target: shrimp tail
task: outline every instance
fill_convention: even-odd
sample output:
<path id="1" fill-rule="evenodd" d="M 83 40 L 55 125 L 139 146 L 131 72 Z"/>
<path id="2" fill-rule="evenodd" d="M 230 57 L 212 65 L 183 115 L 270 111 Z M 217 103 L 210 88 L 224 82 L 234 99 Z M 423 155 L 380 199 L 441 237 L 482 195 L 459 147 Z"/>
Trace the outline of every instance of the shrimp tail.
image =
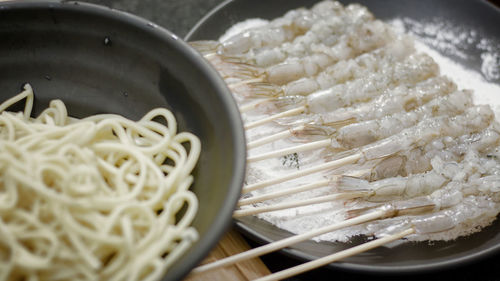
<path id="1" fill-rule="evenodd" d="M 282 89 L 281 92 L 281 96 L 272 101 L 273 102 L 277 108 L 282 110 L 283 111 L 288 109 L 306 105 L 307 101 L 306 97 L 304 96 L 299 95 L 289 96 L 284 95 L 284 93 Z"/>
<path id="2" fill-rule="evenodd" d="M 305 124 L 302 129 L 293 131 L 292 134 L 296 139 L 304 140 L 308 142 L 309 142 L 316 138 L 323 139 L 331 137 L 337 131 L 333 128 L 331 128 L 326 126 L 322 126 L 310 124 Z"/>
<path id="3" fill-rule="evenodd" d="M 217 52 L 221 45 L 220 42 L 213 40 L 198 40 L 200 41 L 196 41 L 188 42 L 188 44 L 204 56 L 217 53 Z"/>

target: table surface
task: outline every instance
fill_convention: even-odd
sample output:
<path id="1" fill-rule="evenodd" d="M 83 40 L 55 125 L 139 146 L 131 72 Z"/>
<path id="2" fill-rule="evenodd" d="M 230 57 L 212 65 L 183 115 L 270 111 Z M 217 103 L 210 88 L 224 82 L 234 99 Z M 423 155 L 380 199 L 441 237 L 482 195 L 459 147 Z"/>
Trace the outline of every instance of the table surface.
<path id="1" fill-rule="evenodd" d="M 199 20 L 209 11 L 223 1 L 220 0 L 84 0 L 88 2 L 99 4 L 138 15 L 154 22 L 183 38 L 195 24 Z M 406 280 L 404 281 L 421 280 L 431 281 L 438 280 L 453 280 L 458 281 L 475 280 L 485 280 L 489 281 L 500 280 L 500 274 L 495 274 L 496 270 L 496 265 L 500 264 L 500 253 L 472 264 L 443 271 L 429 273 L 408 275 L 370 275 L 326 268 L 322 268 L 288 279 L 296 281 L 309 280 L 329 280 L 333 279 L 346 281 L 363 279 L 375 281 L 380 280 Z M 261 258 L 271 271 L 278 271 L 301 263 L 280 253 L 271 253 Z M 500 0 L 492 0 L 490 1 L 500 6 Z M 257 246 L 252 241 L 248 241 L 253 246 Z"/>

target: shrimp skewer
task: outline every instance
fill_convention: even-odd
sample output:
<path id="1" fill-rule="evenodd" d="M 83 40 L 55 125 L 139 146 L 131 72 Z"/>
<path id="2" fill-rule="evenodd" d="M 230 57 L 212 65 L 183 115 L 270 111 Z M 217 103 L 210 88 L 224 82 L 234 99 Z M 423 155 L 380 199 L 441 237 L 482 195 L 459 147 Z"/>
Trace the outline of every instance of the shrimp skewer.
<path id="1" fill-rule="evenodd" d="M 340 54 L 343 50 L 342 46 L 346 46 L 345 34 L 352 32 L 363 24 L 374 20 L 374 16 L 363 6 L 356 4 L 350 4 L 341 11 L 332 12 L 318 20 L 307 32 L 302 35 L 298 36 L 291 42 L 286 42 L 282 45 L 270 48 L 257 48 L 239 56 L 241 62 L 261 67 L 268 67 L 279 63 L 291 58 L 305 56 L 322 50 L 320 48 L 331 47 L 337 44 L 336 50 L 330 50 Z"/>
<path id="2" fill-rule="evenodd" d="M 216 53 L 227 55 L 236 55 L 245 53 L 254 48 L 272 47 L 280 45 L 293 39 L 309 30 L 318 20 L 325 17 L 343 13 L 344 9 L 340 3 L 331 1 L 324 1 L 315 5 L 310 9 L 300 8 L 289 11 L 281 17 L 276 18 L 264 25 L 253 28 L 247 29 L 232 36 L 220 43 L 215 41 L 201 41 L 191 42 L 191 45 L 201 53 L 205 55 Z"/>
<path id="3" fill-rule="evenodd" d="M 291 58 L 281 63 L 264 68 L 260 68 L 250 65 L 252 70 L 257 70 L 257 75 L 249 80 L 252 82 L 266 82 L 271 84 L 282 85 L 303 77 L 310 77 L 317 74 L 329 66 L 341 61 L 355 57 L 365 52 L 379 48 L 387 44 L 394 39 L 394 35 L 391 31 L 390 27 L 379 21 L 364 23 L 359 27 L 355 27 L 353 31 L 343 35 L 342 40 L 332 47 L 325 46 L 318 51 L 308 55 L 297 58 Z M 233 73 L 233 77 L 239 79 L 241 76 L 237 73 Z M 244 80 L 237 83 L 237 85 L 249 83 Z M 231 82 L 229 87 L 236 88 Z"/>
<path id="4" fill-rule="evenodd" d="M 494 115 L 490 108 L 486 106 L 476 106 L 468 109 L 464 114 L 450 118 L 443 116 L 427 119 L 412 127 L 404 130 L 395 135 L 355 150 L 346 152 L 340 157 L 333 160 L 292 173 L 282 176 L 245 186 L 242 190 L 243 193 L 262 188 L 278 183 L 286 181 L 322 171 L 331 170 L 350 164 L 385 158 L 396 155 L 402 151 L 406 151 L 418 146 L 421 146 L 435 138 L 445 135 L 452 136 L 458 136 L 479 131 L 487 127 L 494 117 Z"/>
<path id="5" fill-rule="evenodd" d="M 260 202 L 321 187 L 329 186 L 345 195 L 338 195 L 338 199 L 361 197 L 369 201 L 378 201 L 382 198 L 403 198 L 418 195 L 428 194 L 430 190 L 435 190 L 447 181 L 442 177 L 447 174 L 448 180 L 452 178 L 449 172 L 443 172 L 441 167 L 447 166 L 435 159 L 445 158 L 449 161 L 462 161 L 462 156 L 469 151 L 477 151 L 483 153 L 500 145 L 500 125 L 495 122 L 488 128 L 480 133 L 462 136 L 444 146 L 426 145 L 421 153 L 426 156 L 418 161 L 421 167 L 432 166 L 435 170 L 418 171 L 409 167 L 405 170 L 404 161 L 390 161 L 388 165 L 392 171 L 388 173 L 381 163 L 369 170 L 365 167 L 357 170 L 353 168 L 343 175 L 335 174 L 324 179 L 284 190 L 245 198 L 239 200 L 238 206 L 246 205 Z M 402 171 L 409 176 L 400 177 Z M 317 198 L 318 202 L 330 201 Z M 385 170 L 382 176 L 378 170 Z M 284 208 L 274 208 L 275 211 Z M 301 206 L 298 201 L 296 206 Z M 406 157 L 403 152 L 401 156 Z"/>
<path id="6" fill-rule="evenodd" d="M 347 149 L 357 147 L 388 136 L 400 130 L 414 125 L 423 118 L 429 116 L 436 116 L 448 114 L 458 114 L 464 111 L 466 107 L 472 105 L 472 98 L 470 92 L 456 92 L 447 97 L 448 92 L 456 88 L 448 79 L 437 78 L 422 85 L 424 87 L 417 87 L 410 89 L 406 95 L 404 90 L 394 91 L 399 94 L 391 95 L 392 91 L 372 101 L 350 109 L 342 108 L 331 113 L 314 115 L 310 119 L 317 119 L 304 126 L 303 133 L 296 133 L 299 138 L 306 133 L 308 137 L 314 134 L 325 134 L 328 138 L 326 139 L 286 148 L 255 156 L 248 157 L 247 161 L 252 162 L 299 152 L 331 146 L 336 149 Z M 380 120 L 374 119 L 384 115 Z M 354 123 L 363 120 L 369 120 L 364 122 Z M 291 130 L 298 131 L 296 127 Z M 418 106 L 422 107 L 413 109 Z"/>
<path id="7" fill-rule="evenodd" d="M 345 84 L 340 84 L 328 89 L 316 92 L 302 98 L 302 102 L 297 103 L 296 112 L 323 113 L 335 110 L 342 107 L 350 106 L 357 102 L 366 102 L 379 95 L 383 92 L 383 89 L 392 88 L 404 83 L 411 84 L 417 83 L 437 75 L 439 71 L 437 64 L 428 56 L 424 54 L 416 54 L 408 57 L 404 62 L 395 64 L 394 67 L 384 69 L 380 72 L 371 74 L 365 77 L 351 81 Z M 289 99 L 279 101 L 286 105 Z M 292 100 L 296 103 L 296 97 Z M 275 120 L 268 117 L 267 120 Z M 247 124 L 248 127 L 253 127 Z"/>
<path id="8" fill-rule="evenodd" d="M 417 106 L 424 104 L 436 96 L 446 95 L 456 89 L 456 85 L 445 77 L 435 77 L 418 83 L 413 87 L 402 85 L 394 89 L 387 90 L 383 94 L 372 100 L 365 103 L 361 103 L 350 107 L 340 108 L 331 112 L 310 114 L 277 121 L 278 124 L 288 126 L 298 123 L 301 124 L 294 127 L 278 133 L 274 136 L 267 136 L 261 140 L 253 140 L 249 142 L 248 148 L 250 149 L 281 139 L 294 136 L 299 138 L 304 135 L 308 136 L 320 134 L 324 134 L 329 135 L 344 126 L 353 123 L 368 120 L 375 119 L 404 110 L 411 110 Z"/>
<path id="9" fill-rule="evenodd" d="M 337 62 L 324 68 L 321 72 L 315 72 L 317 68 L 313 70 L 308 70 L 308 73 L 317 73 L 309 77 L 302 75 L 300 79 L 297 79 L 284 85 L 278 85 L 270 83 L 259 82 L 247 83 L 239 83 L 230 85 L 234 94 L 249 98 L 262 97 L 306 95 L 318 90 L 329 88 L 335 85 L 366 76 L 369 73 L 376 72 L 395 63 L 403 60 L 415 51 L 412 40 L 408 37 L 397 37 L 395 40 L 367 53 L 364 53 L 356 57 L 337 61 Z M 316 60 L 320 63 L 325 64 L 325 60 L 320 57 L 326 54 L 315 54 L 310 57 L 306 57 L 301 61 L 297 60 L 274 66 L 282 71 L 288 71 L 287 68 L 292 67 L 294 63 L 304 63 L 296 68 L 303 69 L 310 69 L 314 68 L 309 64 L 314 64 Z M 254 74 L 259 70 L 253 70 Z"/>

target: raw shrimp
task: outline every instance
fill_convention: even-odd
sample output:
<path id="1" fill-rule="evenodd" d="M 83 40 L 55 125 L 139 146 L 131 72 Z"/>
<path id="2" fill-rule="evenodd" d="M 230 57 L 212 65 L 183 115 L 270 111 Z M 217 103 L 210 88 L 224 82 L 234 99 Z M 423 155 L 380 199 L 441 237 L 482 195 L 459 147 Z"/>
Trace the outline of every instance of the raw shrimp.
<path id="1" fill-rule="evenodd" d="M 372 51 L 347 60 L 341 60 L 325 69 L 312 77 L 304 77 L 281 86 L 269 83 L 259 82 L 237 84 L 232 86 L 233 93 L 246 97 L 285 96 L 306 95 L 321 89 L 326 89 L 335 85 L 354 79 L 363 77 L 370 73 L 378 71 L 395 63 L 402 60 L 414 52 L 413 41 L 407 37 L 400 37 L 387 45 Z M 248 69 L 241 70 L 242 75 L 248 72 L 256 73 L 258 71 L 249 66 Z M 305 69 L 309 63 L 307 62 L 299 68 Z M 321 54 L 310 56 L 311 59 L 315 57 L 320 58 Z"/>
<path id="2" fill-rule="evenodd" d="M 348 83 L 337 85 L 331 88 L 313 93 L 306 97 L 305 102 L 309 112 L 315 113 L 328 112 L 341 107 L 349 106 L 356 102 L 360 102 L 369 100 L 378 95 L 386 89 L 391 88 L 403 83 L 412 84 L 429 78 L 439 74 L 439 67 L 430 56 L 423 54 L 413 54 L 400 63 L 396 63 L 393 67 L 385 68 L 380 72 L 374 73 Z"/>
<path id="3" fill-rule="evenodd" d="M 404 154 L 411 150 L 422 146 L 437 138 L 444 136 L 456 137 L 481 131 L 490 125 L 495 116 L 489 106 L 476 106 L 469 108 L 462 114 L 454 117 L 442 116 L 427 119 L 420 122 L 414 126 L 403 130 L 392 136 L 362 147 L 334 155 L 324 163 L 320 164 L 268 180 L 263 181 L 243 187 L 243 192 L 247 192 L 265 187 L 311 174 L 323 171 L 336 169 L 349 164 L 362 164 L 369 161 L 400 156 L 405 156 Z"/>
<path id="4" fill-rule="evenodd" d="M 359 114 L 354 110 L 344 112 L 348 114 L 334 114 L 335 121 L 322 118 L 302 126 L 301 130 L 295 129 L 296 133 L 292 135 L 300 141 L 309 141 L 308 143 L 277 150 L 248 158 L 249 162 L 266 159 L 319 148 L 329 148 L 335 151 L 350 149 L 371 143 L 377 140 L 388 137 L 401 130 L 415 125 L 421 120 L 427 117 L 434 117 L 444 115 L 452 116 L 463 113 L 466 109 L 472 105 L 472 97 L 469 91 L 458 91 L 446 96 L 447 91 L 439 91 L 440 87 L 435 87 L 430 91 L 422 91 L 422 88 L 416 87 L 417 90 L 412 89 L 411 93 L 415 94 L 402 95 L 399 99 L 390 99 L 384 103 L 390 109 L 381 116 L 386 116 L 381 118 L 377 116 L 377 110 L 373 110 L 374 106 L 365 106 L 366 114 Z M 420 108 L 414 108 L 425 102 Z M 439 94 L 446 95 L 434 97 Z M 440 81 L 446 83 L 446 79 Z M 312 141 L 319 138 L 320 140 Z M 419 97 L 415 97 L 418 93 Z"/>
<path id="5" fill-rule="evenodd" d="M 268 48 L 254 49 L 250 52 L 244 54 L 240 61 L 261 67 L 267 67 L 281 62 L 292 57 L 299 57 L 311 54 L 317 52 L 319 48 L 330 47 L 345 39 L 345 34 L 350 32 L 364 23 L 373 21 L 374 17 L 366 8 L 357 4 L 351 4 L 346 6 L 343 12 L 333 13 L 329 16 L 323 18 L 317 22 L 304 34 L 295 38 L 292 42 L 287 42 L 279 46 Z M 341 52 L 340 45 L 331 51 Z M 341 45 L 345 45 L 344 41 Z"/>
<path id="6" fill-rule="evenodd" d="M 307 123 L 314 126 L 326 126 L 338 129 L 344 125 L 374 119 L 380 119 L 386 116 L 400 112 L 414 110 L 418 107 L 423 105 L 436 98 L 447 95 L 456 90 L 456 85 L 451 80 L 444 76 L 439 76 L 430 78 L 411 86 L 406 84 L 400 85 L 393 89 L 389 89 L 379 96 L 365 103 L 358 103 L 350 107 L 343 107 L 329 112 L 305 115 L 304 114 L 298 117 L 291 117 L 277 121 L 278 124 L 287 126 Z M 468 101 L 467 98 L 464 102 Z"/>
<path id="7" fill-rule="evenodd" d="M 295 37 L 304 33 L 321 18 L 338 14 L 343 12 L 344 8 L 340 3 L 332 1 L 324 1 L 314 5 L 311 9 L 300 8 L 288 11 L 284 16 L 277 18 L 262 26 L 248 29 L 231 36 L 220 43 L 215 41 L 203 41 L 191 42 L 192 46 L 202 53 L 207 54 L 216 52 L 228 55 L 235 55 L 247 52 L 253 48 L 272 47 L 281 45 L 285 42 L 293 40 Z"/>
<path id="8" fill-rule="evenodd" d="M 310 55 L 303 56 L 299 58 L 295 57 L 289 59 L 281 63 L 264 68 L 258 68 L 250 64 L 243 64 L 238 67 L 243 68 L 248 65 L 249 70 L 256 73 L 255 77 L 246 81 L 233 82 L 245 77 L 236 72 L 233 75 L 226 78 L 226 82 L 240 83 L 247 83 L 256 81 L 279 85 L 285 84 L 303 77 L 309 77 L 315 75 L 327 67 L 339 61 L 351 58 L 370 50 L 376 49 L 386 44 L 394 39 L 394 35 L 389 27 L 385 24 L 379 21 L 374 21 L 362 25 L 350 33 L 343 35 L 342 40 L 332 47 L 324 47 Z M 225 66 L 225 64 L 214 64 L 217 69 Z M 230 72 L 221 68 L 222 73 L 228 73 Z M 222 61 L 226 60 L 222 57 Z M 235 78 L 232 80 L 228 79 Z"/>
<path id="9" fill-rule="evenodd" d="M 358 147 L 392 135 L 406 128 L 416 125 L 419 121 L 429 117 L 434 117 L 444 115 L 448 115 L 452 116 L 463 112 L 472 105 L 472 94 L 467 91 L 458 91 L 446 96 L 439 97 L 420 107 L 415 110 L 408 112 L 401 112 L 386 116 L 380 119 L 374 119 L 346 126 L 339 129 L 335 139 L 337 143 L 331 146 L 340 149 L 348 149 Z"/>

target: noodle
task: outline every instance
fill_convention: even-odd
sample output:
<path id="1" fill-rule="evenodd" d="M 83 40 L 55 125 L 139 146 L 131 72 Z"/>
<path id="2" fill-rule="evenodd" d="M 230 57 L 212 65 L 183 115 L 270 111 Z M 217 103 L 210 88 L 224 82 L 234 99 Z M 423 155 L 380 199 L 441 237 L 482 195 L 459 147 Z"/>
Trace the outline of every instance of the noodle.
<path id="1" fill-rule="evenodd" d="M 25 84 L 24 91 L 0 105 L 0 280 L 158 280 L 167 269 L 199 237 L 197 232 L 191 225 L 197 210 L 198 202 L 196 196 L 188 189 L 194 180 L 191 173 L 198 159 L 201 147 L 199 139 L 191 133 L 177 133 L 176 120 L 171 112 L 162 108 L 152 110 L 137 122 L 112 114 L 96 115 L 81 119 L 69 118 L 63 101 L 55 100 L 36 118 L 30 118 L 33 104 L 33 90 Z M 8 107 L 26 98 L 25 108 L 22 113 L 5 112 Z M 163 118 L 167 125 L 154 121 Z M 181 208 L 183 212 L 182 218 L 178 218 Z"/>

